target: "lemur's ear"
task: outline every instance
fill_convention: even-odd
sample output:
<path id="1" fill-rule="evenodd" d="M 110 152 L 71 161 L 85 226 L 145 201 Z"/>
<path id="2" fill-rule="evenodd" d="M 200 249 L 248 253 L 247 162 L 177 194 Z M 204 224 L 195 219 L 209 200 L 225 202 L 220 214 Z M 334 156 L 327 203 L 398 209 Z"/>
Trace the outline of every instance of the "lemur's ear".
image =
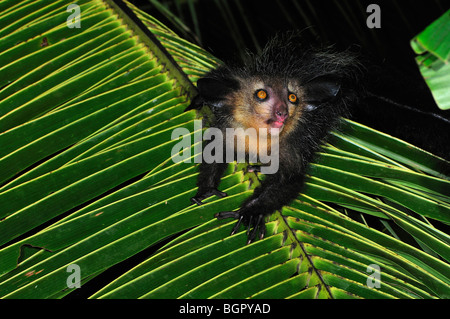
<path id="1" fill-rule="evenodd" d="M 239 88 L 238 82 L 234 80 L 223 80 L 215 78 L 209 77 L 198 79 L 197 86 L 199 94 L 192 100 L 191 104 L 187 107 L 185 111 L 193 109 L 197 109 L 201 108 L 205 104 L 210 106 L 217 107 L 222 107 L 226 98 L 228 94 L 235 90 Z"/>
<path id="2" fill-rule="evenodd" d="M 315 108 L 319 105 L 332 99 L 336 97 L 340 90 L 341 85 L 336 77 L 325 75 L 319 76 L 311 80 L 304 85 L 305 93 L 304 101 L 309 105 L 311 109 Z"/>
<path id="3" fill-rule="evenodd" d="M 223 105 L 223 102 L 230 93 L 234 90 L 238 89 L 238 85 L 236 81 L 230 80 L 225 80 L 207 77 L 198 80 L 197 85 L 200 95 L 204 101 L 204 103 L 211 106 L 220 107 Z"/>

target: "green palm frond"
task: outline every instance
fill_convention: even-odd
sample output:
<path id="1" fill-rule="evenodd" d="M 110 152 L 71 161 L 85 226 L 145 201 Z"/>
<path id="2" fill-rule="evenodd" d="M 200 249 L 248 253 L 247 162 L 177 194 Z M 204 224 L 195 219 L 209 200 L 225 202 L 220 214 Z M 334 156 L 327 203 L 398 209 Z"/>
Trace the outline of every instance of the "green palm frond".
<path id="1" fill-rule="evenodd" d="M 90 285 L 92 278 L 144 251 L 150 251 L 148 258 L 129 269 L 124 267 L 116 279 L 101 287 L 90 298 L 450 298 L 449 235 L 445 230 L 450 222 L 450 188 L 448 162 L 402 141 L 349 120 L 324 147 L 318 160 L 312 165 L 305 190 L 293 203 L 271 217 L 267 224 L 267 237 L 247 246 L 245 230 L 229 237 L 233 221 L 214 219 L 215 212 L 236 209 L 258 183 L 254 173 L 245 174 L 239 165 L 230 164 L 220 186 L 230 195 L 221 199 L 211 198 L 202 206 L 189 205 L 189 198 L 195 194 L 197 172 L 195 163 L 175 163 L 171 158 L 172 148 L 180 141 L 171 136 L 175 128 L 185 128 L 195 135 L 195 111 L 183 112 L 194 92 L 192 82 L 220 62 L 202 49 L 182 39 L 155 19 L 126 2 L 102 0 L 77 1 L 81 11 L 81 28 L 67 28 L 67 1 L 56 1 L 43 6 L 41 1 L 25 0 L 0 3 L 0 288 L 1 298 L 61 298 L 77 290 L 68 285 L 71 264 L 80 267 L 81 287 Z"/>
<path id="2" fill-rule="evenodd" d="M 448 40 L 450 37 L 450 10 L 445 13 L 411 41 L 411 46 L 418 55 L 416 60 L 423 77 L 431 90 L 434 98 L 438 106 L 444 110 L 450 109 L 450 95 L 449 91 L 450 83 L 450 41 Z"/>

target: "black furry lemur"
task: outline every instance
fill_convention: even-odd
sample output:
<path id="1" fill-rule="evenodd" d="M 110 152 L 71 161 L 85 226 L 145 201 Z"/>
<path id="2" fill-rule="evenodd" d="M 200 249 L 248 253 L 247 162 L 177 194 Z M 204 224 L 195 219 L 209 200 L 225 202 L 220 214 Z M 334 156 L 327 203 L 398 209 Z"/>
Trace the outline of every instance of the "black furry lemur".
<path id="1" fill-rule="evenodd" d="M 250 60 L 239 66 L 223 65 L 209 72 L 197 82 L 198 94 L 187 109 L 199 109 L 206 105 L 210 107 L 214 116 L 210 126 L 220 129 L 225 139 L 227 128 L 275 128 L 279 129 L 279 167 L 275 174 L 267 174 L 261 184 L 237 211 L 226 211 L 217 213 L 216 217 L 220 219 L 233 217 L 238 220 L 232 231 L 233 235 L 243 223 L 248 227 L 248 243 L 252 242 L 259 232 L 259 238 L 263 238 L 265 233 L 265 217 L 282 208 L 298 196 L 304 183 L 305 173 L 316 152 L 329 132 L 337 127 L 341 116 L 347 116 L 350 107 L 357 100 L 360 69 L 357 59 L 347 52 L 336 52 L 331 49 L 320 50 L 305 46 L 296 34 L 276 35 L 265 47 L 260 55 L 249 54 Z M 205 198 L 214 195 L 224 198 L 227 194 L 218 190 L 221 177 L 228 165 L 225 160 L 209 164 L 204 162 L 200 166 L 200 172 L 198 178 L 198 193 L 190 200 L 200 206 Z M 247 152 L 252 145 L 259 149 L 258 140 L 253 140 L 250 136 L 245 146 Z M 270 133 L 266 141 L 271 139 Z"/>

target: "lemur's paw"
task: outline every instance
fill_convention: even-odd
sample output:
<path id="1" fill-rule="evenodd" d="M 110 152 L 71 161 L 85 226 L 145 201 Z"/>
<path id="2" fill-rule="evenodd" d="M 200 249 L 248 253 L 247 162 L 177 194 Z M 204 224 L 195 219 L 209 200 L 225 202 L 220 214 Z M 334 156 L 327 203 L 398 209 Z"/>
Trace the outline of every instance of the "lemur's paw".
<path id="1" fill-rule="evenodd" d="M 239 229 L 240 225 L 243 224 L 247 227 L 247 238 L 248 236 L 247 245 L 254 241 L 259 232 L 259 239 L 263 239 L 265 235 L 266 231 L 265 222 L 265 215 L 258 213 L 251 209 L 247 208 L 241 208 L 236 211 L 225 211 L 217 213 L 215 217 L 219 219 L 234 218 L 238 220 L 234 226 L 232 230 L 231 235 L 235 234 Z"/>

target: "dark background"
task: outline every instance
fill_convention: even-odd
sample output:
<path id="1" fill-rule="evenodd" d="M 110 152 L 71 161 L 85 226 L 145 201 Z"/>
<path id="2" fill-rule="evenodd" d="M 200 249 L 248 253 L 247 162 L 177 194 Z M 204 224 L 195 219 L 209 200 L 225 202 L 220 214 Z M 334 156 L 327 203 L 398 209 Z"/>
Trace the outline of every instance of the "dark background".
<path id="1" fill-rule="evenodd" d="M 375 98 L 369 98 L 356 109 L 353 115 L 353 119 L 374 128 L 406 140 L 413 144 L 450 160 L 450 111 L 439 110 L 421 76 L 415 61 L 415 55 L 410 46 L 411 39 L 444 13 L 449 8 L 443 4 L 449 1 L 410 1 L 402 0 L 370 1 L 348 0 L 219 0 L 198 0 L 193 3 L 198 22 L 197 29 L 201 32 L 194 34 L 196 29 L 186 0 L 179 11 L 172 1 L 159 0 L 167 5 L 170 11 L 182 18 L 191 31 L 182 31 L 168 19 L 147 0 L 131 0 L 131 2 L 152 15 L 183 37 L 198 44 L 223 61 L 240 60 L 246 49 L 257 51 L 262 48 L 267 40 L 277 32 L 297 29 L 302 31 L 306 39 L 317 44 L 334 44 L 338 48 L 343 50 L 351 47 L 353 51 L 360 52 L 361 59 L 367 70 L 365 82 L 367 90 L 382 97 L 392 99 L 397 104 L 387 103 Z M 149 257 L 156 250 L 153 246 L 108 269 L 103 273 L 67 296 L 67 299 L 85 299 L 121 274 Z M 367 16 L 366 9 L 370 3 L 377 3 L 381 9 L 381 29 L 368 29 L 366 23 Z M 228 3 L 228 8 L 223 6 L 219 9 L 216 3 Z M 168 238 L 160 246 L 172 239 Z"/>
<path id="2" fill-rule="evenodd" d="M 448 1 L 439 0 L 417 1 L 395 0 L 372 1 L 348 0 L 233 0 L 221 1 L 203 0 L 191 1 L 192 8 L 187 1 L 177 7 L 172 0 L 159 0 L 171 12 L 181 19 L 190 30 L 186 31 L 170 21 L 165 14 L 147 0 L 136 0 L 131 2 L 157 18 L 181 36 L 200 45 L 223 61 L 240 60 L 246 49 L 257 52 L 271 36 L 278 32 L 296 29 L 303 30 L 302 34 L 308 41 L 318 44 L 332 44 L 343 50 L 349 48 L 360 53 L 361 59 L 367 70 L 364 85 L 368 91 L 382 98 L 388 98 L 395 103 L 388 103 L 379 98 L 368 98 L 354 111 L 352 119 L 384 132 L 398 137 L 442 157 L 450 159 L 450 111 L 443 111 L 438 108 L 417 67 L 414 53 L 410 46 L 410 40 L 449 9 Z M 370 14 L 365 11 L 370 3 L 379 4 L 381 11 L 381 29 L 369 29 L 365 21 Z M 193 19 L 191 8 L 196 12 Z"/>

